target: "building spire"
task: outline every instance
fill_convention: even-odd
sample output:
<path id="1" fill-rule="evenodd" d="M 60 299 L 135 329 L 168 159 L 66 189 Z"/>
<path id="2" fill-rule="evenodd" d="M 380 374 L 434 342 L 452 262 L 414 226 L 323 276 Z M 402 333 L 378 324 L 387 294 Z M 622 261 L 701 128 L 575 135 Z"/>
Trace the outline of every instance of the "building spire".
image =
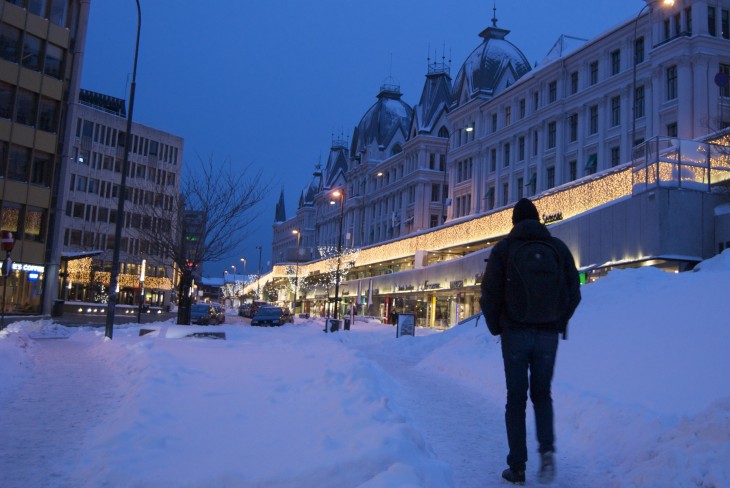
<path id="1" fill-rule="evenodd" d="M 496 16 L 496 0 L 494 0 L 493 7 L 493 12 L 492 23 L 493 27 L 497 27 L 497 20 L 498 20 Z"/>
<path id="2" fill-rule="evenodd" d="M 275 218 L 274 222 L 283 222 L 287 220 L 286 217 L 285 207 L 284 200 L 284 191 L 283 187 L 282 187 L 278 203 L 277 203 L 275 211 Z"/>

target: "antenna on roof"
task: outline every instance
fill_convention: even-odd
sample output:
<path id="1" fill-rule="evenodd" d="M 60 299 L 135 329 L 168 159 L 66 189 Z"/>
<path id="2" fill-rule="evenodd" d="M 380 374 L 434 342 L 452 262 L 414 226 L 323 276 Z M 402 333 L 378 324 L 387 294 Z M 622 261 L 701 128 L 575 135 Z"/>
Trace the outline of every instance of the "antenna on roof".
<path id="1" fill-rule="evenodd" d="M 493 27 L 497 27 L 497 21 L 498 19 L 496 17 L 496 0 L 494 0 L 493 7 L 493 18 L 491 19 L 492 21 Z"/>

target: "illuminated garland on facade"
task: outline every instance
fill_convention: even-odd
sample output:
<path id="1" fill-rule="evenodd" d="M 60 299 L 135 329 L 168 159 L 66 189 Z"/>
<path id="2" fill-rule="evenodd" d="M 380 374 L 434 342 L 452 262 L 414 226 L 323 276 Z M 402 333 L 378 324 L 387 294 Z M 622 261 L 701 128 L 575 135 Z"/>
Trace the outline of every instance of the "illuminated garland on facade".
<path id="1" fill-rule="evenodd" d="M 434 251 L 496 238 L 507 234 L 512 228 L 512 207 L 507 207 L 482 216 L 477 216 L 434 230 L 425 231 L 407 238 L 359 250 L 355 257 L 347 259 L 349 267 L 359 267 L 414 256 L 417 251 Z M 562 213 L 563 219 L 570 218 L 612 201 L 632 195 L 632 171 L 630 167 L 624 166 L 607 174 L 586 177 L 546 192 L 533 201 L 541 215 Z M 331 264 L 329 258 L 314 262 L 301 264 L 299 270 L 301 278 L 312 274 L 328 275 L 331 269 Z M 287 276 L 288 263 L 273 266 L 272 274 L 274 278 Z"/>
<path id="2" fill-rule="evenodd" d="M 730 135 L 725 135 L 709 144 L 689 141 L 696 148 L 695 152 L 689 151 L 675 153 L 664 151 L 659 158 L 649 165 L 649 171 L 633 168 L 628 163 L 598 175 L 591 175 L 547 191 L 533 200 L 541 216 L 561 215 L 563 220 L 571 218 L 606 204 L 632 195 L 635 185 L 656 185 L 657 181 L 678 182 L 677 175 L 681 175 L 683 183 L 693 182 L 695 186 L 713 184 L 730 179 Z M 481 241 L 491 240 L 507 234 L 512 228 L 512 206 L 480 216 L 474 216 L 438 229 L 425 231 L 400 240 L 363 249 L 353 258 L 347 259 L 352 266 L 360 267 L 413 256 L 418 251 L 436 251 Z M 299 278 L 319 277 L 315 281 L 322 283 L 327 282 L 331 267 L 330 258 L 299 265 Z M 271 277 L 287 277 L 287 264 L 273 266 Z M 702 152 L 710 150 L 709 158 Z"/>
<path id="3" fill-rule="evenodd" d="M 69 260 L 67 266 L 67 279 L 74 283 L 89 284 L 91 281 L 92 259 L 89 257 L 79 259 Z"/>
<path id="4" fill-rule="evenodd" d="M 85 285 L 91 284 L 91 258 L 82 258 L 68 261 L 68 279 L 73 283 Z M 164 277 L 153 277 L 145 276 L 144 288 L 163 290 L 172 290 L 172 282 L 170 278 Z M 137 288 L 139 285 L 139 275 L 127 274 L 119 274 L 119 287 Z M 110 282 L 110 272 L 102 272 L 94 272 L 94 281 L 103 283 L 108 286 Z"/>

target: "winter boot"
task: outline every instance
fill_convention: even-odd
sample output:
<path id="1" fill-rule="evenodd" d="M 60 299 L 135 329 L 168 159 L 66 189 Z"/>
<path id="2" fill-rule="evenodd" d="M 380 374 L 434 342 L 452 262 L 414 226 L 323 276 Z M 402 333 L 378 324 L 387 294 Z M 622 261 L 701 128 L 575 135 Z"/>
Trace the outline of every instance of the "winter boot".
<path id="1" fill-rule="evenodd" d="M 503 470 L 502 477 L 511 483 L 520 485 L 524 484 L 525 480 L 525 470 L 523 469 L 519 470 L 515 470 L 511 468 Z"/>
<path id="2" fill-rule="evenodd" d="M 554 453 L 551 451 L 549 451 L 541 454 L 541 464 L 538 476 L 538 479 L 541 484 L 549 484 L 553 482 L 556 473 L 554 459 Z"/>

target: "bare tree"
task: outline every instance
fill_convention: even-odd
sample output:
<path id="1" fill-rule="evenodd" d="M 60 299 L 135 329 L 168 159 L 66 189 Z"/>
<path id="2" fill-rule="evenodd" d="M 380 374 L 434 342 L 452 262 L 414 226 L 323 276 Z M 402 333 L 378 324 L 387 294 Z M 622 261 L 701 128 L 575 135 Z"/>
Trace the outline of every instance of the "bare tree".
<path id="1" fill-rule="evenodd" d="M 207 161 L 200 160 L 200 165 L 192 170 L 186 167 L 179 196 L 171 196 L 158 193 L 138 199 L 131 211 L 140 215 L 131 224 L 131 233 L 141 240 L 151 256 L 156 256 L 173 262 L 181 273 L 178 289 L 178 323 L 189 323 L 190 289 L 195 271 L 204 262 L 216 261 L 231 256 L 235 248 L 245 237 L 247 228 L 256 218 L 253 208 L 262 200 L 269 190 L 270 183 L 263 181 L 263 171 L 254 172 L 250 164 L 234 168 L 229 160 L 217 166 L 210 156 Z"/>

